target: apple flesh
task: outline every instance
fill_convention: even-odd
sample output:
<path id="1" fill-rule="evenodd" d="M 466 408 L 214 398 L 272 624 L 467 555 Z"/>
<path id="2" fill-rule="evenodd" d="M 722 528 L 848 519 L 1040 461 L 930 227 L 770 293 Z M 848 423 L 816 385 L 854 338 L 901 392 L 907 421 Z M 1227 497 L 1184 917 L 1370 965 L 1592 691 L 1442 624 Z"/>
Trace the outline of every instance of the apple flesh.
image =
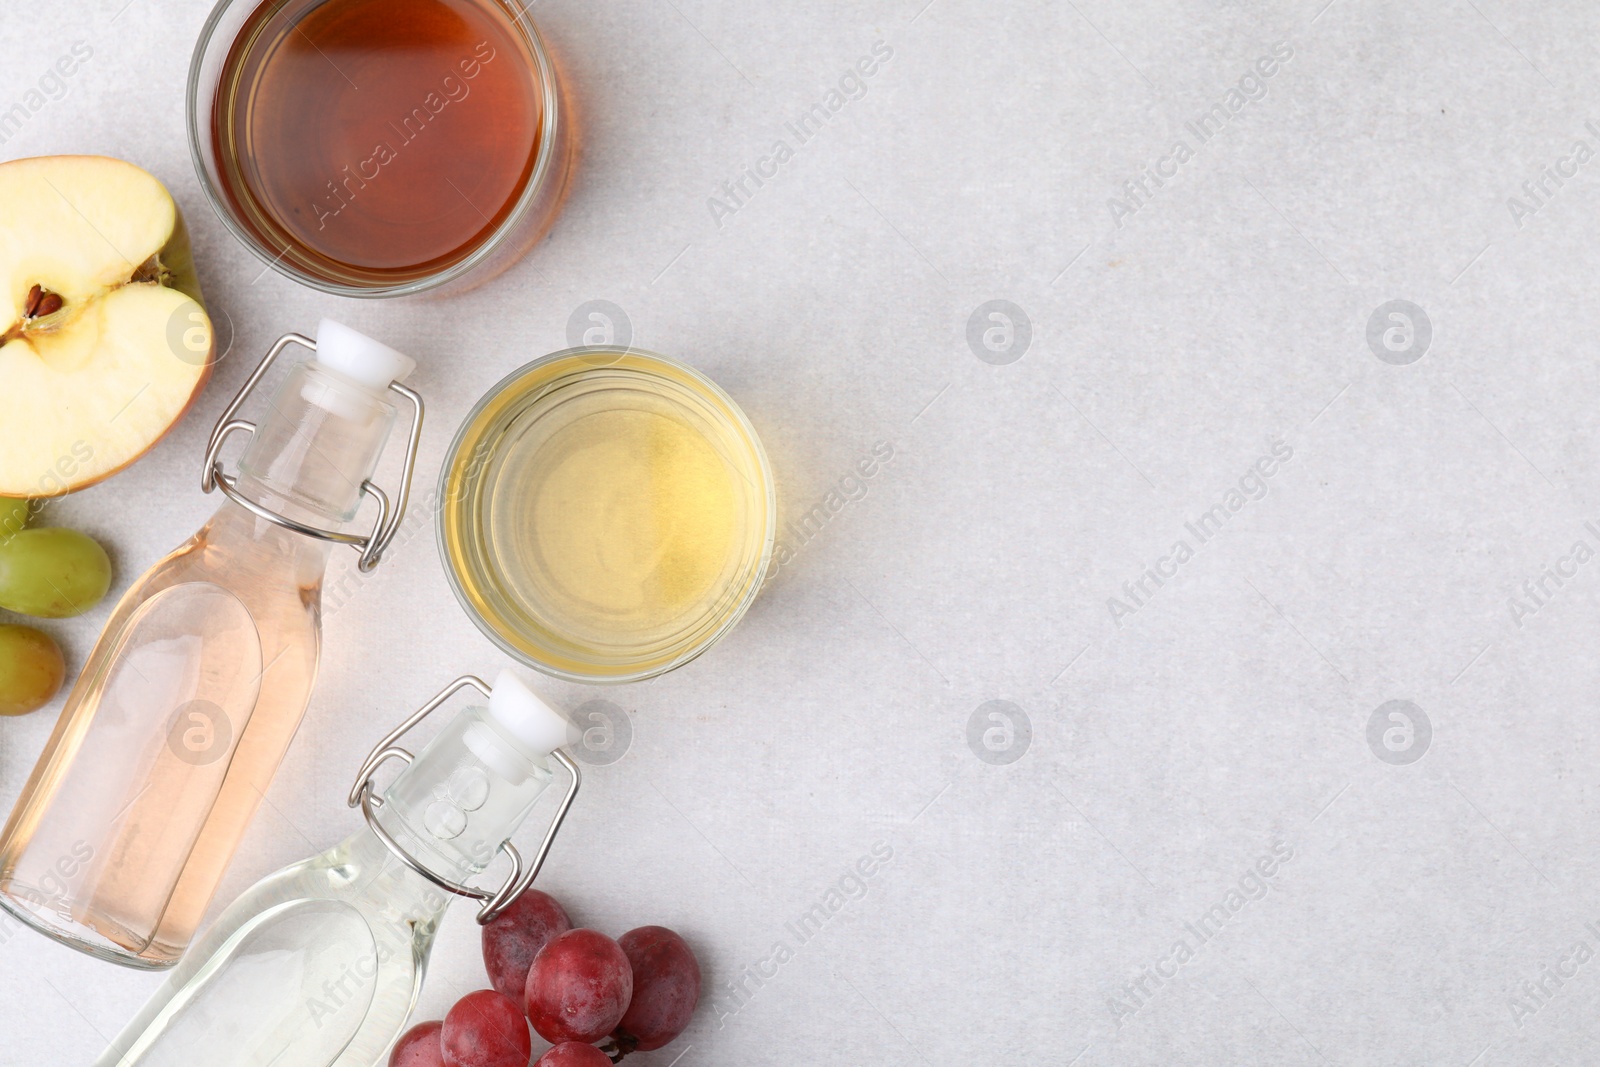
<path id="1" fill-rule="evenodd" d="M 0 163 L 0 496 L 43 498 L 80 489 L 108 477 L 141 456 L 183 416 L 210 374 L 214 350 L 213 326 L 204 310 L 183 219 L 170 194 L 154 176 L 127 162 L 98 156 L 53 156 Z"/>

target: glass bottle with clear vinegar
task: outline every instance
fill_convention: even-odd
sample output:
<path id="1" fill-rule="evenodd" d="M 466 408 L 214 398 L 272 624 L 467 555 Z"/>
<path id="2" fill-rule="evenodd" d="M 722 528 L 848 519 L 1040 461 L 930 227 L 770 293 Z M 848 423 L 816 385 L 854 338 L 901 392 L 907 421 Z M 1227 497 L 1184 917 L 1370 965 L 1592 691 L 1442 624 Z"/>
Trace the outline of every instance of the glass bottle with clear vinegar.
<path id="1" fill-rule="evenodd" d="M 503 671 L 491 690 L 471 676 L 458 679 L 379 743 L 360 770 L 348 801 L 363 810 L 368 826 L 335 848 L 265 877 L 226 909 L 117 1040 L 96 1060 L 96 1067 L 374 1067 L 382 1063 L 411 1016 L 442 915 L 453 895 L 485 901 L 477 919 L 485 924 L 532 884 L 578 789 L 579 768 L 558 748 L 567 741 L 568 723 L 515 677 Z M 553 779 L 552 759 L 568 771 L 568 788 L 536 854 L 525 864 L 509 840 Z M 488 695 L 487 706 L 466 707 L 414 758 L 396 745 L 402 735 L 466 685 Z M 501 852 L 510 856 L 513 870 L 497 893 L 463 884 Z M 409 763 L 380 798 L 370 780 L 379 764 L 394 756 Z"/>
<path id="2" fill-rule="evenodd" d="M 205 527 L 139 579 L 120 601 L 67 700 L 60 719 L 0 838 L 0 907 L 49 936 L 98 957 L 145 969 L 171 966 L 186 949 L 234 851 L 292 738 L 309 700 L 320 653 L 320 588 L 332 542 L 361 548 L 363 571 L 374 566 L 403 516 L 422 415 L 420 397 L 399 383 L 415 366 L 409 358 L 338 323 L 323 320 L 315 342 L 293 333 L 279 340 L 220 419 L 206 457 L 204 488 L 222 488 L 227 499 Z M 404 480 L 396 507 L 369 481 L 395 421 L 397 392 L 415 406 Z M 312 348 L 317 356 L 292 368 L 259 426 L 234 419 L 240 404 L 291 342 Z M 326 529 L 354 517 L 365 494 L 380 498 L 380 515 L 371 535 L 363 538 Z M 236 477 L 223 474 L 216 454 L 234 430 L 253 430 Z"/>

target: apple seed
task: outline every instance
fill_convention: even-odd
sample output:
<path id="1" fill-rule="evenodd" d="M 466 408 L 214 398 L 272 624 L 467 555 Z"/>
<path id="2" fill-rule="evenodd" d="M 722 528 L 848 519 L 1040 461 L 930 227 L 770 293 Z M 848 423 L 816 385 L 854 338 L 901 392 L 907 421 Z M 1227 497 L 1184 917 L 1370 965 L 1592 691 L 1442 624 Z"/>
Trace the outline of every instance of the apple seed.
<path id="1" fill-rule="evenodd" d="M 36 283 L 30 288 L 25 303 L 23 315 L 25 321 L 49 315 L 59 311 L 65 302 L 60 295 L 44 289 L 41 285 Z"/>
<path id="2" fill-rule="evenodd" d="M 64 299 L 59 295 L 43 288 L 41 284 L 35 283 L 29 290 L 25 299 L 21 320 L 0 336 L 0 346 L 24 336 L 25 330 L 33 320 L 51 315 L 61 310 L 64 305 Z"/>

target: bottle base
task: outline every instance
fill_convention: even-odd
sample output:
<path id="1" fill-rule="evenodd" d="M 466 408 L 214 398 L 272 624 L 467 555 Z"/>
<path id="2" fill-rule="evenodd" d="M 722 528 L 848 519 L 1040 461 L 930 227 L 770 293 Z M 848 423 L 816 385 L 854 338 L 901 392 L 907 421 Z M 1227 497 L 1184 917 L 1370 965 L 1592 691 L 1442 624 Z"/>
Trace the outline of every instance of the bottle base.
<path id="1" fill-rule="evenodd" d="M 171 968 L 181 957 L 181 953 L 165 951 L 161 946 L 151 945 L 140 954 L 48 906 L 29 898 L 35 895 L 11 882 L 0 882 L 0 909 L 23 924 L 59 943 L 99 959 L 133 969 L 157 971 Z"/>

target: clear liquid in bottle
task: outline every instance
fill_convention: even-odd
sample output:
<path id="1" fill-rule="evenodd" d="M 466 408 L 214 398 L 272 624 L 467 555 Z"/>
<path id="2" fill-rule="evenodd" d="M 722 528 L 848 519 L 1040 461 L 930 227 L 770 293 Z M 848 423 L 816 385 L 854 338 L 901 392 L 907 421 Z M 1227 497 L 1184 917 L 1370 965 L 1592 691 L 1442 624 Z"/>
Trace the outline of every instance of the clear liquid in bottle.
<path id="1" fill-rule="evenodd" d="M 411 1016 L 442 915 L 452 896 L 394 853 L 369 827 L 331 850 L 268 876 L 230 905 L 168 977 L 166 983 L 96 1063 L 96 1067 L 190 1067 L 213 1064 L 248 1067 L 371 1067 L 382 1063 Z M 410 860 L 449 882 L 463 883 L 483 869 L 531 810 L 552 779 L 547 757 L 566 739 L 567 723 L 509 674 L 500 675 L 488 706 L 463 710 L 392 783 L 375 812 L 378 823 Z"/>

